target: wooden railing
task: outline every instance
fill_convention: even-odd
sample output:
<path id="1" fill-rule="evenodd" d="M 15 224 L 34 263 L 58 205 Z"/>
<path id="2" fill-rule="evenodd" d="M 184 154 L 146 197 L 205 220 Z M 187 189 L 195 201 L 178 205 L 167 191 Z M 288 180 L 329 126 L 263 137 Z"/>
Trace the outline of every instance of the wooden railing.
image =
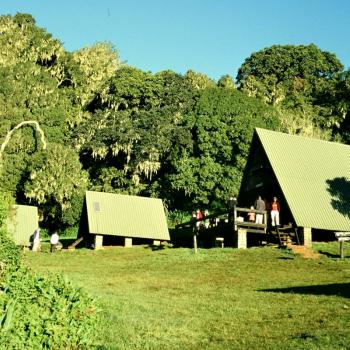
<path id="1" fill-rule="evenodd" d="M 236 230 L 241 227 L 247 228 L 250 232 L 254 232 L 259 233 L 263 232 L 266 233 L 267 227 L 267 211 L 264 211 L 247 208 L 240 207 L 236 207 L 234 211 L 234 215 L 235 221 L 234 219 L 235 230 Z M 264 216 L 263 217 L 262 224 L 257 223 L 244 220 L 245 218 L 241 221 L 242 216 L 238 215 L 240 213 L 244 213 L 244 215 L 248 213 L 254 213 L 255 215 L 259 214 Z"/>
<path id="2" fill-rule="evenodd" d="M 238 227 L 244 227 L 253 229 L 257 232 L 262 232 L 262 231 L 266 233 L 267 225 L 267 211 L 263 211 L 252 209 L 240 207 L 235 207 L 230 211 L 223 211 L 214 213 L 204 217 L 201 221 L 203 224 L 207 220 L 217 223 L 224 219 L 227 223 L 231 224 L 233 229 L 236 231 Z M 238 215 L 244 212 L 244 215 L 251 212 L 258 214 L 263 214 L 263 224 L 259 224 L 252 222 L 246 221 L 244 216 Z M 187 228 L 191 228 L 189 227 L 196 228 L 198 221 L 194 220 L 190 220 L 190 221 L 176 225 L 176 229 Z"/>

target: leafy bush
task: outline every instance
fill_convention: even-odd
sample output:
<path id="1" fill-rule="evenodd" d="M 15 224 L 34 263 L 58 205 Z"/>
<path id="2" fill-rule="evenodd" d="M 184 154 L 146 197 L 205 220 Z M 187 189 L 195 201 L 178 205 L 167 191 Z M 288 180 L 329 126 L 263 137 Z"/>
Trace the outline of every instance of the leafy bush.
<path id="1" fill-rule="evenodd" d="M 19 249 L 12 240 L 7 232 L 5 225 L 6 218 L 8 217 L 13 200 L 11 196 L 8 193 L 0 192 L 0 281 L 5 274 L 14 270 L 18 268 L 20 264 L 20 253 Z"/>
<path id="2" fill-rule="evenodd" d="M 0 192 L 0 349 L 78 349 L 89 348 L 95 338 L 97 317 L 95 303 L 81 290 L 75 288 L 61 276 L 57 275 L 45 276 L 38 276 L 22 266 L 20 251 L 9 235 L 6 229 L 5 221 L 8 216 L 11 202 L 10 198 Z"/>
<path id="3" fill-rule="evenodd" d="M 5 192 L 0 192 L 0 227 L 4 225 L 5 221 L 6 220 L 8 216 L 12 205 L 14 201 L 10 194 Z"/>
<path id="4" fill-rule="evenodd" d="M 74 238 L 78 237 L 78 228 L 79 230 L 78 226 L 73 226 L 75 227 L 70 227 L 66 228 L 62 234 L 63 237 Z"/>
<path id="5" fill-rule="evenodd" d="M 174 227 L 179 224 L 189 221 L 191 218 L 191 213 L 185 212 L 187 211 L 178 210 L 174 210 L 170 212 L 169 211 L 167 216 L 168 222 L 168 226 L 170 227 Z"/>
<path id="6" fill-rule="evenodd" d="M 61 276 L 56 275 L 42 277 L 34 274 L 25 268 L 20 268 L 15 273 L 9 274 L 1 286 L 0 293 L 0 348 L 6 344 L 6 349 L 80 349 L 89 348 L 94 340 L 97 319 L 95 303 L 81 290 L 75 288 Z"/>
<path id="7" fill-rule="evenodd" d="M 0 228 L 0 280 L 8 273 L 12 272 L 19 268 L 21 259 L 19 248 L 17 247 L 4 228 Z"/>

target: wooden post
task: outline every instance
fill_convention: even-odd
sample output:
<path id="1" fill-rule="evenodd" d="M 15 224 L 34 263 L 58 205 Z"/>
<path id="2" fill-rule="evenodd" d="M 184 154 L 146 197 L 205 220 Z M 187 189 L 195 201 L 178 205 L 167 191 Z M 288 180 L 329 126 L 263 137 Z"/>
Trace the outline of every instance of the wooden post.
<path id="1" fill-rule="evenodd" d="M 237 213 L 236 204 L 234 204 L 232 209 L 232 213 L 229 214 L 232 215 L 232 222 L 231 226 L 233 230 L 233 243 L 234 241 L 233 247 L 237 247 L 238 234 L 237 229 Z"/>
<path id="2" fill-rule="evenodd" d="M 237 208 L 236 210 L 237 203 L 237 199 L 235 196 L 231 196 L 228 201 L 228 220 L 230 228 L 233 229 L 234 246 L 235 246 L 235 242 L 237 227 L 236 223 L 237 217 Z"/>
<path id="3" fill-rule="evenodd" d="M 344 241 L 342 240 L 338 241 L 340 242 L 340 255 L 341 259 L 344 259 Z"/>
<path id="4" fill-rule="evenodd" d="M 235 204 L 233 207 L 233 225 L 234 231 L 237 231 L 237 223 L 236 225 L 237 219 L 237 209 Z"/>
<path id="5" fill-rule="evenodd" d="M 350 241 L 350 232 L 335 232 L 335 235 L 338 240 L 340 244 L 340 255 L 341 259 L 344 259 L 344 242 L 349 241 Z"/>
<path id="6" fill-rule="evenodd" d="M 195 231 L 193 237 L 194 252 L 195 253 L 197 253 L 197 236 Z"/>

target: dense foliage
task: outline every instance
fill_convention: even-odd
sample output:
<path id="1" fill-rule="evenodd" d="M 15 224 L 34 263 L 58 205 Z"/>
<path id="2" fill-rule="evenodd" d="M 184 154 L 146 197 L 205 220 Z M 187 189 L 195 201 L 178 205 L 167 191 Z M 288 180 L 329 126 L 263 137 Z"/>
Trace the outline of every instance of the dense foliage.
<path id="1" fill-rule="evenodd" d="M 183 75 L 170 71 L 156 73 L 146 72 L 121 62 L 116 50 L 109 43 L 100 43 L 68 53 L 59 41 L 43 29 L 37 27 L 33 17 L 26 14 L 0 17 L 0 134 L 2 146 L 0 150 L 0 191 L 10 192 L 19 203 L 38 205 L 43 215 L 42 226 L 49 228 L 74 226 L 79 218 L 86 189 L 119 193 L 161 197 L 170 211 L 192 209 L 196 205 L 223 206 L 229 195 L 238 192 L 254 128 L 259 127 L 316 137 L 350 141 L 349 106 L 349 75 L 335 55 L 321 50 L 313 44 L 307 46 L 275 45 L 252 54 L 242 65 L 238 72 L 236 85 L 230 75 L 224 75 L 216 82 L 205 75 L 191 70 Z M 19 124 L 25 121 L 37 122 L 44 135 L 46 144 L 42 142 L 42 135 L 34 124 Z"/>
<path id="2" fill-rule="evenodd" d="M 59 275 L 43 276 L 36 275 L 22 265 L 20 252 L 6 231 L 6 219 L 10 214 L 11 196 L 0 192 L 0 349 L 74 349 L 89 348 L 95 339 L 97 319 L 96 307 L 92 299 L 81 290 L 76 288 Z"/>
<path id="3" fill-rule="evenodd" d="M 262 99 L 267 103 L 275 106 L 281 110 L 282 119 L 288 131 L 312 136 L 317 133 L 315 129 L 320 133 L 320 127 L 324 131 L 337 131 L 344 116 L 338 107 L 335 96 L 339 91 L 339 77 L 344 67 L 334 54 L 323 51 L 312 44 L 307 46 L 275 45 L 252 54 L 243 64 L 240 68 L 237 77 L 237 81 L 240 89 L 249 95 Z"/>
<path id="4" fill-rule="evenodd" d="M 20 253 L 19 249 L 10 238 L 5 225 L 7 217 L 8 217 L 10 212 L 10 208 L 13 203 L 13 200 L 9 194 L 2 192 L 4 193 L 0 193 L 0 282 L 7 274 L 11 274 L 14 270 L 15 272 L 20 266 Z"/>
<path id="5" fill-rule="evenodd" d="M 21 268 L 11 274 L 2 282 L 1 289 L 3 293 L 0 298 L 0 308 L 1 312 L 0 323 L 0 346 L 6 344 L 6 349 L 76 349 L 86 348 L 93 343 L 96 332 L 96 308 L 90 298 L 81 290 L 76 289 L 61 277 L 57 275 L 43 277 L 36 275 L 24 268 Z"/>

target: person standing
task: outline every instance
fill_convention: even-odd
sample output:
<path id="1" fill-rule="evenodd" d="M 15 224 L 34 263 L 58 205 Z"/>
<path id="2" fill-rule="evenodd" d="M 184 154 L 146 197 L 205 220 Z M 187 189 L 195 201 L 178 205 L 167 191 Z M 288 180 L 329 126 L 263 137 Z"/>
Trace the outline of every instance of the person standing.
<path id="1" fill-rule="evenodd" d="M 197 209 L 196 212 L 196 221 L 197 219 L 196 226 L 197 230 L 199 230 L 201 223 L 203 219 L 203 214 L 201 210 L 199 209 Z"/>
<path id="2" fill-rule="evenodd" d="M 40 230 L 41 229 L 37 228 L 34 233 L 33 236 L 33 242 L 32 251 L 34 251 L 36 252 L 41 250 L 40 235 Z"/>
<path id="3" fill-rule="evenodd" d="M 261 211 L 265 211 L 266 209 L 265 203 L 262 199 L 261 196 L 258 196 L 257 200 L 255 202 L 254 208 L 257 210 Z M 261 213 L 256 213 L 256 216 L 255 223 L 259 224 L 263 224 L 263 214 Z"/>
<path id="4" fill-rule="evenodd" d="M 52 235 L 50 241 L 51 246 L 50 251 L 51 252 L 55 252 L 57 248 L 57 246 L 59 242 L 59 236 L 56 230 Z"/>
<path id="5" fill-rule="evenodd" d="M 247 217 L 248 217 L 248 221 L 254 223 L 256 219 L 256 215 L 255 212 L 254 212 L 250 211 L 252 212 L 248 212 Z M 253 210 L 254 208 L 254 206 L 251 206 L 250 209 Z"/>
<path id="6" fill-rule="evenodd" d="M 277 226 L 277 228 L 280 224 L 280 219 L 279 215 L 280 211 L 280 206 L 277 197 L 273 197 L 273 200 L 271 204 L 271 224 L 273 227 Z"/>
<path id="7" fill-rule="evenodd" d="M 210 219 L 208 218 L 209 214 L 209 212 L 207 208 L 204 212 L 204 226 L 207 230 L 209 228 L 210 224 Z"/>

